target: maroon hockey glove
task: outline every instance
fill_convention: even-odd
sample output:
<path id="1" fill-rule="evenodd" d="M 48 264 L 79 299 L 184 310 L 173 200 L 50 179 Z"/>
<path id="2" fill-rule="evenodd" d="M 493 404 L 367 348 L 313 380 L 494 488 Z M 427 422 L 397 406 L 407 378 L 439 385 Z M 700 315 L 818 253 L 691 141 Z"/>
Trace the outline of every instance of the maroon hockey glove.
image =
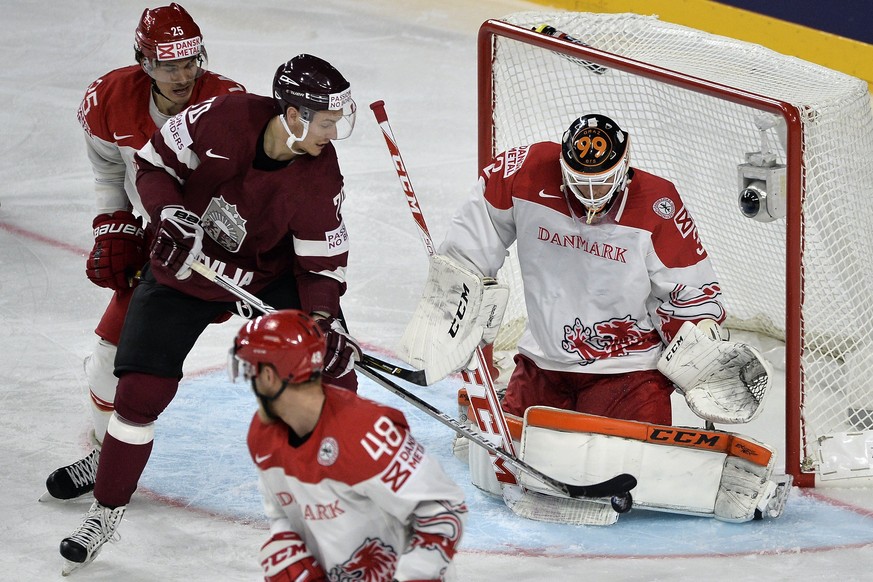
<path id="1" fill-rule="evenodd" d="M 161 220 L 150 253 L 153 268 L 168 271 L 179 280 L 186 279 L 191 275 L 191 265 L 202 249 L 203 230 L 199 223 L 199 216 L 179 206 L 168 206 L 163 209 L 160 216 Z"/>
<path id="2" fill-rule="evenodd" d="M 348 373 L 353 369 L 355 362 L 362 360 L 362 351 L 356 340 L 347 333 L 340 321 L 332 317 L 318 319 L 317 323 L 325 335 L 327 346 L 323 371 L 326 377 L 338 378 Z"/>
<path id="3" fill-rule="evenodd" d="M 264 570 L 265 582 L 323 582 L 327 580 L 325 572 L 312 555 L 299 535 L 293 532 L 281 532 L 273 535 L 262 547 L 259 554 L 259 559 Z"/>
<path id="4" fill-rule="evenodd" d="M 95 239 L 93 248 L 86 262 L 86 274 L 90 281 L 99 286 L 117 290 L 128 289 L 134 286 L 137 274 L 147 260 L 142 222 L 141 218 L 134 216 L 131 212 L 118 210 L 112 214 L 102 214 L 94 218 L 92 225 Z"/>

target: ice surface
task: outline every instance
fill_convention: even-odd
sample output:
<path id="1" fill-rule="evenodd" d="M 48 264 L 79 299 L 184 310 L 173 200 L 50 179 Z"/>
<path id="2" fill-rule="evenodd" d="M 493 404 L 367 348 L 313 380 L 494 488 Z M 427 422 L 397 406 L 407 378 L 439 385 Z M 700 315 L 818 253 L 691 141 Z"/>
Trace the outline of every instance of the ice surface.
<path id="1" fill-rule="evenodd" d="M 75 112 L 86 86 L 105 71 L 132 63 L 133 30 L 145 4 L 138 2 L 40 2 L 5 0 L 0 30 L 3 138 L 0 142 L 0 371 L 0 471 L 5 489 L 0 506 L 0 580 L 22 581 L 60 579 L 58 544 L 78 523 L 91 500 L 37 504 L 47 473 L 87 453 L 82 360 L 95 341 L 92 331 L 110 295 L 83 277 L 94 204 L 90 173 Z M 360 112 L 354 137 L 338 145 L 348 196 L 344 209 L 352 244 L 349 290 L 343 305 L 353 331 L 369 351 L 389 358 L 418 297 L 427 262 L 368 103 L 382 98 L 435 240 L 440 240 L 453 210 L 467 195 L 476 175 L 476 31 L 483 20 L 536 6 L 521 1 L 405 0 L 290 2 L 203 0 L 183 2 L 203 29 L 212 69 L 242 82 L 252 91 L 267 95 L 275 66 L 302 51 L 331 60 L 351 81 Z M 450 430 L 365 380 L 361 394 L 404 408 L 416 433 L 468 491 L 472 517 L 457 560 L 460 580 L 712 580 L 868 580 L 873 567 L 873 497 L 867 488 L 795 492 L 781 520 L 735 525 L 685 517 L 633 512 L 609 528 L 551 526 L 516 518 L 502 505 L 467 485 L 465 468 L 449 454 Z M 257 550 L 267 535 L 243 438 L 254 404 L 245 386 L 229 384 L 223 374 L 225 352 L 240 320 L 209 328 L 189 359 L 180 392 L 158 424 L 154 454 L 119 531 L 123 537 L 71 580 L 258 580 Z M 778 394 L 747 433 L 784 449 Z M 450 379 L 419 393 L 451 415 L 456 384 Z M 677 411 L 677 422 L 694 422 Z"/>

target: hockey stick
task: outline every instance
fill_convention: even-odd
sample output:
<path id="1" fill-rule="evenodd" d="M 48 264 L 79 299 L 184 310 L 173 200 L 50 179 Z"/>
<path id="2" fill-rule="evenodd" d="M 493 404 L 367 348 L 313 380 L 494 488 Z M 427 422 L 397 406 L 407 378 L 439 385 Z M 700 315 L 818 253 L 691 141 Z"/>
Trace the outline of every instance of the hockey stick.
<path id="1" fill-rule="evenodd" d="M 542 24 L 532 28 L 536 32 L 585 47 L 590 47 L 590 45 L 563 32 L 548 24 Z M 560 56 L 574 63 L 581 65 L 588 70 L 598 75 L 602 75 L 610 70 L 605 67 L 597 64 L 580 58 L 559 53 Z"/>
<path id="2" fill-rule="evenodd" d="M 496 393 L 487 363 L 481 347 L 476 347 L 474 360 L 477 366 L 473 369 L 462 369 L 462 376 L 471 403 L 470 407 L 479 429 L 482 433 L 490 436 L 492 441 L 510 455 L 515 455 L 514 447 L 505 418 Z M 436 251 L 421 209 L 389 123 L 383 100 L 371 103 L 370 107 L 380 127 L 406 198 L 410 212 L 419 229 L 419 233 L 429 257 L 434 255 Z M 506 484 L 519 485 L 517 476 L 505 463 L 503 458 L 489 450 L 493 467 L 498 481 Z"/>
<path id="3" fill-rule="evenodd" d="M 259 298 L 243 289 L 228 278 L 218 273 L 200 261 L 193 261 L 191 269 L 235 296 L 256 310 L 265 314 L 275 312 L 273 307 L 265 303 Z M 363 354 L 363 362 L 385 373 L 402 379 L 408 382 L 422 386 L 427 385 L 424 371 L 405 369 L 367 354 Z"/>
<path id="4" fill-rule="evenodd" d="M 424 384 L 424 372 L 404 369 L 365 354 L 362 361 L 355 364 L 358 369 L 377 383 L 425 412 L 481 446 L 505 463 L 524 471 L 556 490 L 570 497 L 603 498 L 609 497 L 613 509 L 618 513 L 624 513 L 632 508 L 632 498 L 629 491 L 636 486 L 636 478 L 627 474 L 622 474 L 603 482 L 585 486 L 573 485 L 561 482 L 549 477 L 523 462 L 512 454 L 507 453 L 493 445 L 481 436 L 471 431 L 430 404 L 385 378 L 376 372 L 379 371 L 400 377 L 409 376 L 415 377 L 420 384 Z M 191 266 L 192 270 L 229 292 L 260 312 L 266 314 L 276 312 L 274 308 L 240 287 L 228 278 L 218 273 L 200 261 L 194 261 Z"/>
<path id="5" fill-rule="evenodd" d="M 637 484 L 636 479 L 628 474 L 621 474 L 602 482 L 586 485 L 574 485 L 559 481 L 546 475 L 515 456 L 511 455 L 496 447 L 480 435 L 420 398 L 404 389 L 378 373 L 378 369 L 371 366 L 364 362 L 358 362 L 355 367 L 372 380 L 452 429 L 457 433 L 484 448 L 507 463 L 528 474 L 566 496 L 574 498 L 611 498 L 611 504 L 616 513 L 623 513 L 631 509 L 632 501 L 630 492 Z"/>
<path id="6" fill-rule="evenodd" d="M 567 484 L 547 476 L 516 457 L 497 448 L 480 436 L 425 401 L 382 376 L 379 372 L 415 374 L 421 374 L 423 379 L 423 372 L 407 370 L 395 367 L 374 357 L 365 355 L 362 361 L 356 363 L 356 368 L 377 383 L 479 445 L 488 450 L 503 461 L 524 471 L 561 493 L 570 497 L 603 498 L 610 497 L 613 509 L 620 514 L 627 511 L 632 507 L 632 499 L 629 492 L 636 484 L 636 479 L 632 475 L 622 474 L 603 482 L 584 486 Z M 276 312 L 274 308 L 240 287 L 231 280 L 198 261 L 194 261 L 191 266 L 194 271 L 213 282 L 264 314 Z"/>

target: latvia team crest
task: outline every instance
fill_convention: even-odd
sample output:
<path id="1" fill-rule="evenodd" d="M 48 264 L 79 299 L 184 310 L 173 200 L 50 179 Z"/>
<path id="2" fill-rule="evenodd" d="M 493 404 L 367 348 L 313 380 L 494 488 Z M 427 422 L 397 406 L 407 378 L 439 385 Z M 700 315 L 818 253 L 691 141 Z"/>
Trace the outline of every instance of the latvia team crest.
<path id="1" fill-rule="evenodd" d="M 245 226 L 247 220 L 242 218 L 237 210 L 237 205 L 227 203 L 222 197 L 212 199 L 203 216 L 201 222 L 204 232 L 229 252 L 237 252 L 241 246 L 247 234 Z"/>

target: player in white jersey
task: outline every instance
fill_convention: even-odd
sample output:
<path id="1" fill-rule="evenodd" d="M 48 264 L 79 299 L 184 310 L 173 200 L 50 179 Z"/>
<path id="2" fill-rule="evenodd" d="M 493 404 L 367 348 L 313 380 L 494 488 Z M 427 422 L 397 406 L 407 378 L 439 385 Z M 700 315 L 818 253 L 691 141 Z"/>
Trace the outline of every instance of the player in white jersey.
<path id="1" fill-rule="evenodd" d="M 470 355 L 454 347 L 473 345 L 494 327 L 492 310 L 469 314 L 477 306 L 493 306 L 484 278 L 495 278 L 511 244 L 516 242 L 528 316 L 502 406 L 505 412 L 524 419 L 520 449 L 525 460 L 538 467 L 570 467 L 562 479 L 578 474 L 580 462 L 587 478 L 604 478 L 624 471 L 636 475 L 640 484 L 634 493 L 639 506 L 745 521 L 766 510 L 778 515 L 783 497 L 770 506 L 778 484 L 770 481 L 775 455 L 765 446 L 752 462 L 709 451 L 702 453 L 712 467 L 690 464 L 676 447 L 660 446 L 649 452 L 645 433 L 672 430 L 671 394 L 678 386 L 692 410 L 707 422 L 744 423 L 756 416 L 771 381 L 767 365 L 753 347 L 725 340 L 719 325 L 725 318 L 720 286 L 692 217 L 672 182 L 630 166 L 632 137 L 606 115 L 588 114 L 573 121 L 560 143 L 542 142 L 505 151 L 483 169 L 474 196 L 458 210 L 432 265 L 424 297 L 404 338 L 429 338 L 441 348 L 433 351 L 426 342 L 404 340 L 401 352 L 427 372 L 456 370 Z M 501 493 L 487 459 L 479 448 L 469 451 L 472 482 L 487 491 Z M 660 458 L 654 477 L 645 471 L 643 459 Z M 443 354 L 457 354 L 457 362 L 439 362 Z M 433 298 L 452 308 L 444 314 Z"/>
<path id="2" fill-rule="evenodd" d="M 267 581 L 364 580 L 372 582 L 445 580 L 462 534 L 466 511 L 463 493 L 409 431 L 408 425 L 401 411 L 364 399 L 353 392 L 322 384 L 322 367 L 326 343 L 322 331 L 309 316 L 298 310 L 284 310 L 259 317 L 243 326 L 234 341 L 231 376 L 241 376 L 250 381 L 260 406 L 249 429 L 248 446 L 259 473 L 266 512 L 271 521 L 270 539 L 261 547 L 260 558 Z"/>
<path id="3" fill-rule="evenodd" d="M 674 386 L 656 367 L 663 350 L 684 322 L 711 319 L 720 324 L 725 318 L 719 285 L 690 213 L 671 182 L 630 166 L 631 137 L 608 117 L 596 114 L 579 117 L 565 132 L 562 143 L 542 142 L 505 151 L 481 172 L 476 195 L 457 212 L 439 252 L 487 277 L 494 277 L 504 261 L 507 248 L 516 241 L 528 312 L 527 326 L 518 346 L 515 371 L 510 379 L 503 405 L 506 411 L 521 417 L 529 406 L 542 405 L 623 419 L 671 425 L 671 396 Z"/>
<path id="4" fill-rule="evenodd" d="M 50 496 L 60 499 L 77 497 L 92 490 L 101 446 L 113 411 L 117 380 L 113 372 L 117 344 L 138 273 L 148 258 L 143 221 L 148 219 L 135 185 L 136 167 L 132 157 L 168 119 L 189 105 L 215 96 L 245 91 L 243 86 L 206 69 L 206 53 L 199 26 L 182 6 L 174 4 L 144 10 L 135 32 L 135 64 L 111 71 L 89 85 L 78 112 L 78 119 L 85 132 L 86 151 L 94 174 L 97 214 L 92 223 L 95 242 L 86 264 L 86 275 L 96 285 L 114 290 L 112 298 L 95 330 L 99 339 L 92 352 L 85 360 L 85 371 L 89 386 L 88 398 L 94 429 L 95 449 L 84 459 L 55 471 L 48 477 L 46 485 Z"/>

